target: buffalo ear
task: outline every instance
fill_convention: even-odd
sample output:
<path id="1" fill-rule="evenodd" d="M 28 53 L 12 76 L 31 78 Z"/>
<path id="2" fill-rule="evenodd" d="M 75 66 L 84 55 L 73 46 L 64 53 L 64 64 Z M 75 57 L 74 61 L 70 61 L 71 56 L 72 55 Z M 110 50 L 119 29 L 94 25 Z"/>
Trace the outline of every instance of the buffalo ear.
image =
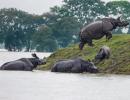
<path id="1" fill-rule="evenodd" d="M 120 15 L 117 19 L 119 22 L 121 18 L 121 17 Z"/>
<path id="2" fill-rule="evenodd" d="M 37 53 L 32 53 L 32 56 L 35 58 L 40 58 L 35 54 Z"/>
<path id="3" fill-rule="evenodd" d="M 30 54 L 34 57 L 36 57 L 36 54 L 34 53 Z"/>
<path id="4" fill-rule="evenodd" d="M 89 60 L 88 58 L 88 62 L 91 62 L 90 58 Z"/>

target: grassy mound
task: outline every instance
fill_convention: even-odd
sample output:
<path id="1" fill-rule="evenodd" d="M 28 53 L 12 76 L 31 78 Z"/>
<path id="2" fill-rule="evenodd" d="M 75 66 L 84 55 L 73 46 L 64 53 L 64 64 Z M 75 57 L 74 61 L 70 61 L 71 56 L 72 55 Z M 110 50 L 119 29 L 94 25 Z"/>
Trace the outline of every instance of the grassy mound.
<path id="1" fill-rule="evenodd" d="M 103 60 L 103 61 L 95 65 L 99 68 L 100 72 L 104 73 L 108 73 L 125 74 L 130 74 L 130 35 L 114 35 L 112 39 L 109 41 L 107 43 L 105 38 L 99 40 L 95 40 L 94 42 L 95 46 L 94 47 L 90 47 L 86 45 L 82 51 L 79 50 L 78 45 L 79 44 L 72 45 L 66 48 L 62 49 L 59 50 L 53 53 L 47 60 L 47 64 L 43 66 L 40 67 L 41 70 L 50 69 L 55 62 L 62 59 L 68 59 L 72 58 L 81 57 L 86 60 L 89 59 L 93 59 L 99 50 L 103 45 L 105 45 L 109 46 L 111 50 L 111 54 L 110 59 Z"/>

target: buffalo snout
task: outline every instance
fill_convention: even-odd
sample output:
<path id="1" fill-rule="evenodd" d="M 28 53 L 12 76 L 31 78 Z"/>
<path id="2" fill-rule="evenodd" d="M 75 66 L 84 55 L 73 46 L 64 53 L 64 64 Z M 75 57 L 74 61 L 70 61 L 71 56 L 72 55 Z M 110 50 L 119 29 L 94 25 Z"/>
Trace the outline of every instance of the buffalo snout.
<path id="1" fill-rule="evenodd" d="M 93 73 L 98 73 L 99 72 L 97 67 L 95 66 L 93 62 L 89 62 L 88 72 Z"/>
<path id="2" fill-rule="evenodd" d="M 90 69 L 90 73 L 98 73 L 100 71 L 96 68 L 92 68 L 94 69 Z"/>
<path id="3" fill-rule="evenodd" d="M 39 60 L 38 61 L 38 65 L 42 65 L 46 64 L 46 61 L 44 61 L 41 59 Z"/>
<path id="4" fill-rule="evenodd" d="M 97 67 L 95 65 L 90 67 L 90 71 L 88 72 L 93 73 L 98 73 L 99 72 Z"/>
<path id="5" fill-rule="evenodd" d="M 127 21 L 123 21 L 119 23 L 118 26 L 121 27 L 125 27 L 130 24 L 129 23 L 128 21 Z"/>

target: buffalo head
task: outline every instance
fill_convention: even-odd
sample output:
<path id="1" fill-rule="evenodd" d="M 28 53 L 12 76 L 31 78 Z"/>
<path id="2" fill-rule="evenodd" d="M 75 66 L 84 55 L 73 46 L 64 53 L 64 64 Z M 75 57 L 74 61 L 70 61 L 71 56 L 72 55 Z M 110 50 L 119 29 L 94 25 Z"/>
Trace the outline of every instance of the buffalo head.
<path id="1" fill-rule="evenodd" d="M 108 59 L 110 57 L 111 51 L 110 53 L 110 48 L 107 46 L 102 46 L 99 51 L 95 57 L 95 61 L 96 60 L 102 61 L 104 59 Z"/>
<path id="2" fill-rule="evenodd" d="M 99 72 L 98 71 L 97 67 L 96 67 L 92 61 L 88 60 L 89 61 L 82 61 L 82 68 L 86 70 L 86 72 L 95 73 Z"/>
<path id="3" fill-rule="evenodd" d="M 118 17 L 114 22 L 116 26 L 120 27 L 124 27 L 130 24 L 129 23 L 128 21 L 121 21 L 120 17 Z"/>
<path id="4" fill-rule="evenodd" d="M 41 65 L 46 64 L 46 60 L 45 62 L 44 60 L 39 58 L 34 52 L 32 55 L 32 57 L 33 57 L 35 58 L 31 58 L 29 59 L 34 66 L 35 69 L 37 66 L 37 65 Z"/>

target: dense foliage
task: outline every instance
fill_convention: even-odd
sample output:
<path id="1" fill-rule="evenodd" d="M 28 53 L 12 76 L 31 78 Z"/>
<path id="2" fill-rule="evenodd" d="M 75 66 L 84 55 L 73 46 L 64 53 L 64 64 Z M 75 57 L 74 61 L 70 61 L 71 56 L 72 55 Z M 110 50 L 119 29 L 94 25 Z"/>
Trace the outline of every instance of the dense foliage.
<path id="1" fill-rule="evenodd" d="M 62 6 L 60 7 L 56 6 L 50 9 L 50 12 L 44 13 L 42 15 L 38 15 L 30 14 L 26 12 L 14 8 L 10 8 L 8 9 L 4 8 L 0 10 L 0 43 L 5 45 L 5 49 L 6 49 L 10 51 L 19 51 L 23 50 L 28 51 L 32 50 L 43 51 L 52 52 L 58 49 L 58 48 L 62 48 L 79 41 L 78 34 L 80 30 L 84 25 L 89 23 L 102 17 L 110 15 L 113 16 L 117 16 L 122 15 L 124 19 L 125 19 L 129 20 L 130 12 L 130 2 L 126 1 L 113 1 L 106 3 L 105 3 L 100 0 L 65 0 L 62 2 L 64 2 Z M 122 28 L 115 30 L 114 33 L 122 33 Z M 130 33 L 130 28 L 128 28 L 128 33 Z"/>

